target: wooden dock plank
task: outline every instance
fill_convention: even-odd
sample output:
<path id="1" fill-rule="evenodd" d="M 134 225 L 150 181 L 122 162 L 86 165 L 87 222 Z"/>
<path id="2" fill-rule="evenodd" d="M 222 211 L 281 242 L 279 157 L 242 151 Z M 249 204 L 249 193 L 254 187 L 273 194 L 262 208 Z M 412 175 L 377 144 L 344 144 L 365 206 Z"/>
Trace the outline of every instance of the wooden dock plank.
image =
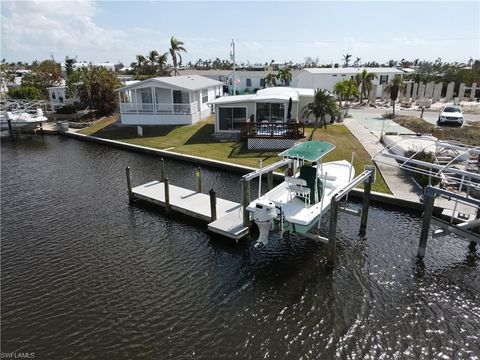
<path id="1" fill-rule="evenodd" d="M 242 209 L 241 204 L 223 199 L 217 197 L 217 221 L 211 222 L 210 196 L 208 194 L 198 193 L 194 191 L 173 185 L 169 185 L 169 190 L 170 206 L 171 210 L 199 219 L 209 222 L 208 228 L 211 231 L 236 240 L 244 236 L 248 233 L 248 228 L 243 226 L 242 213 Z M 157 181 L 153 181 L 133 188 L 132 193 L 133 197 L 165 207 L 165 186 L 163 182 Z"/>

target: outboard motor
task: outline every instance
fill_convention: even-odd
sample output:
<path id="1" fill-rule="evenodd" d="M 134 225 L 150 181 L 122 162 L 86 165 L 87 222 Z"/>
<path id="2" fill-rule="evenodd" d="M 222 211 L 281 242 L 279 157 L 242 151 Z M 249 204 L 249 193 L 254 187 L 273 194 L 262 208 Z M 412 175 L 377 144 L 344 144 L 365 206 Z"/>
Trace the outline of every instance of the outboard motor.
<path id="1" fill-rule="evenodd" d="M 256 201 L 255 209 L 252 213 L 252 216 L 259 229 L 259 236 L 256 243 L 262 243 L 263 245 L 267 245 L 269 233 L 273 226 L 273 221 L 276 216 L 276 211 L 275 204 L 271 201 L 267 199 L 260 199 Z"/>

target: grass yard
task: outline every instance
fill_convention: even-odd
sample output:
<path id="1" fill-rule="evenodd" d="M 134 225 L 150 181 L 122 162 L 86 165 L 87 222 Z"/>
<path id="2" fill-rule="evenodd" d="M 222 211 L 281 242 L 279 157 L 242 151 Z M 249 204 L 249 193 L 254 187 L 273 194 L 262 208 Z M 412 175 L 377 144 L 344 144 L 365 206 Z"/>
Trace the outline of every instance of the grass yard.
<path id="1" fill-rule="evenodd" d="M 92 126 L 79 130 L 78 132 L 85 135 L 92 135 L 96 133 L 109 125 L 113 124 L 118 121 L 118 114 L 113 115 L 108 117 L 105 117 L 95 122 Z"/>
<path id="2" fill-rule="evenodd" d="M 190 126 L 143 126 L 143 137 L 138 137 L 136 126 L 121 126 L 105 121 L 104 127 L 98 126 L 92 131 L 93 126 L 81 131 L 85 134 L 160 149 L 166 149 L 179 153 L 203 157 L 238 164 L 255 167 L 259 167 L 259 160 L 262 159 L 264 165 L 270 164 L 278 160 L 277 151 L 248 151 L 245 142 L 235 141 L 226 141 L 220 142 L 212 137 L 214 130 L 214 116 Z M 314 130 L 313 140 L 323 140 L 336 145 L 336 149 L 325 157 L 325 161 L 329 161 L 345 159 L 350 161 L 352 152 L 355 151 L 356 155 L 354 163 L 356 174 L 360 174 L 363 170 L 364 165 L 372 163 L 370 157 L 363 147 L 344 125 L 329 125 L 326 130 L 322 128 L 315 130 L 311 127 L 306 128 L 307 139 Z M 372 190 L 387 193 L 391 193 L 381 176 L 377 176 L 377 181 L 373 186 Z"/>

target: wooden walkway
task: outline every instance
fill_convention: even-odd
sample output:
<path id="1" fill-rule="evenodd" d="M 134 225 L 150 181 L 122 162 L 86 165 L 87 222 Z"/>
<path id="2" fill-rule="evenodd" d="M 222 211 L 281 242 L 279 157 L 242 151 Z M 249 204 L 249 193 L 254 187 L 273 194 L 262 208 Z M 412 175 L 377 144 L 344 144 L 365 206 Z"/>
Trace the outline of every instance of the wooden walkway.
<path id="1" fill-rule="evenodd" d="M 248 228 L 243 225 L 242 210 L 242 206 L 238 203 L 218 198 L 216 200 L 216 210 L 217 220 L 211 222 L 210 196 L 209 195 L 169 184 L 169 201 L 171 210 L 180 213 L 208 222 L 208 230 L 236 240 L 248 234 Z M 152 181 L 152 182 L 132 188 L 132 193 L 133 197 L 139 199 L 165 207 L 165 183 L 158 181 Z"/>

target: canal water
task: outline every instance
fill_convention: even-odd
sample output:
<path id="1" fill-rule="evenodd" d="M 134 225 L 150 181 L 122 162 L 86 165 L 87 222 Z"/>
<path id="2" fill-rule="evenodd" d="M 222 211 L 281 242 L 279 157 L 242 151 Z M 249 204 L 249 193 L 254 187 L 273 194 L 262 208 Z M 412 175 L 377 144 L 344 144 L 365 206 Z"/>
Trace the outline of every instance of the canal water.
<path id="1" fill-rule="evenodd" d="M 466 243 L 452 236 L 429 241 L 424 263 L 415 259 L 421 221 L 417 215 L 391 208 L 371 206 L 366 240 L 357 238 L 359 219 L 343 213 L 339 215 L 339 242 L 336 268 L 330 272 L 326 266 L 324 246 L 309 240 L 295 238 L 275 239 L 265 248 L 255 249 L 249 241 L 234 246 L 229 240 L 213 237 L 206 232 L 206 226 L 184 218 L 166 217 L 156 208 L 128 204 L 124 167 L 131 165 L 135 185 L 156 179 L 160 170 L 158 158 L 56 136 L 39 136 L 15 141 L 3 139 L 1 149 L 1 352 L 33 353 L 37 359 L 222 359 L 241 359 L 422 358 L 426 359 L 479 358 L 480 300 L 480 252 L 469 252 Z M 213 187 L 222 198 L 239 201 L 240 191 L 239 175 L 215 169 L 204 169 L 205 190 Z M 173 184 L 194 188 L 194 165 L 166 160 L 167 173 Z"/>

